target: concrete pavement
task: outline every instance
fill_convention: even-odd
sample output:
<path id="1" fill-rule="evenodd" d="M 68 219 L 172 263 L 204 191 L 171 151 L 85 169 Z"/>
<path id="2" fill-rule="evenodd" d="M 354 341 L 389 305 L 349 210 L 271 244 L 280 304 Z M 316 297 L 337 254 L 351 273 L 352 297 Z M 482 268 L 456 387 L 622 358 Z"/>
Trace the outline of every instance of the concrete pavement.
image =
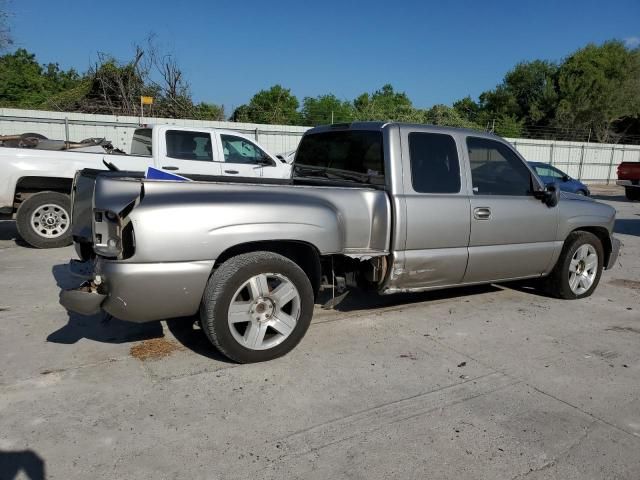
<path id="1" fill-rule="evenodd" d="M 640 478 L 640 202 L 626 202 L 619 189 L 594 189 L 597 196 L 618 209 L 617 235 L 626 244 L 618 266 L 605 274 L 593 297 L 573 302 L 551 299 L 521 285 L 492 286 L 389 297 L 353 295 L 331 313 L 318 309 L 306 338 L 290 355 L 272 362 L 238 366 L 219 356 L 189 319 L 142 325 L 69 315 L 57 304 L 58 286 L 69 281 L 63 266 L 73 254 L 72 249 L 36 250 L 16 244 L 13 222 L 0 223 L 0 479 L 10 478 L 21 469 L 20 478 L 74 479 L 95 478 L 159 479 L 298 478 L 443 478 L 462 479 L 561 478 L 565 479 Z"/>

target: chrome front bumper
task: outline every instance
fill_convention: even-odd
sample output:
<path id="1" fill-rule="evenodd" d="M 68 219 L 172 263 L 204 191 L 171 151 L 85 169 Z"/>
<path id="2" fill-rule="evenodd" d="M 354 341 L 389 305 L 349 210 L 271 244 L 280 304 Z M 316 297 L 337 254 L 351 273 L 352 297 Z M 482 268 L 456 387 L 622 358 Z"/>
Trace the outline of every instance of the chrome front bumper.
<path id="1" fill-rule="evenodd" d="M 88 262 L 71 261 L 69 270 L 76 276 L 87 280 L 77 288 L 61 291 L 60 302 L 67 310 L 86 315 L 94 314 L 102 310 L 119 319 L 139 323 L 169 318 L 194 315 L 197 311 L 207 282 L 215 261 L 202 261 L 159 263 L 124 263 L 100 259 L 96 261 Z"/>

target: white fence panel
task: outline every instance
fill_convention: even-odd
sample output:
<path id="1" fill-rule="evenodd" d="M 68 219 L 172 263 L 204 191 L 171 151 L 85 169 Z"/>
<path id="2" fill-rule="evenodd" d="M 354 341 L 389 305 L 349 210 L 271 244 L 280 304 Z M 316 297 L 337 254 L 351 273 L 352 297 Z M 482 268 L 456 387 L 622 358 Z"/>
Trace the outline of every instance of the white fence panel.
<path id="1" fill-rule="evenodd" d="M 593 143 L 522 139 L 508 139 L 528 161 L 532 161 L 549 163 L 564 171 L 571 176 L 587 182 L 598 183 L 611 183 L 615 181 L 617 166 L 623 161 L 640 161 L 640 146 L 636 145 L 601 144 Z"/>
<path id="2" fill-rule="evenodd" d="M 67 139 L 66 132 L 68 128 L 68 140 L 77 141 L 92 137 L 106 138 L 116 147 L 128 152 L 133 132 L 142 122 L 150 124 L 162 124 L 197 127 L 212 127 L 233 130 L 253 137 L 272 153 L 280 153 L 295 149 L 307 127 L 256 124 L 183 119 L 149 118 L 71 113 L 12 109 L 0 109 L 0 135 L 20 134 L 28 132 L 41 134 L 53 139 Z"/>
<path id="3" fill-rule="evenodd" d="M 129 151 L 133 131 L 143 122 L 185 126 L 222 128 L 240 132 L 252 136 L 268 150 L 276 154 L 296 149 L 304 132 L 310 127 L 255 124 L 200 120 L 132 117 L 13 109 L 0 109 L 0 134 L 19 134 L 29 132 L 39 133 L 53 139 L 65 139 L 76 141 L 92 137 L 105 138 L 111 141 L 113 145 L 125 151 Z M 575 178 L 594 183 L 610 183 L 615 181 L 617 165 L 624 160 L 640 162 L 640 146 L 525 139 L 508 139 L 528 161 L 551 163 Z"/>

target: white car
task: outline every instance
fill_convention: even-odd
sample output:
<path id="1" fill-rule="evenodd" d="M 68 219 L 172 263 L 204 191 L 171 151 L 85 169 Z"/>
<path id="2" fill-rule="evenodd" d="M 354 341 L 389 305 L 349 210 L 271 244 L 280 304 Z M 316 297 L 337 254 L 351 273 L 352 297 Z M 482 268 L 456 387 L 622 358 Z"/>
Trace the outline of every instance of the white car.
<path id="1" fill-rule="evenodd" d="M 236 177 L 247 177 L 290 178 L 291 166 L 268 152 L 251 138 L 233 131 L 209 128 L 196 128 L 165 125 L 155 125 L 135 130 L 129 155 L 72 151 L 56 151 L 27 148 L 12 148 L 0 147 L 0 218 L 16 218 L 19 233 L 26 242 L 38 248 L 64 247 L 72 242 L 70 226 L 70 198 L 72 182 L 76 171 L 89 168 L 107 170 L 107 163 L 120 170 L 144 172 L 151 167 L 188 177 L 195 180 L 221 176 Z"/>

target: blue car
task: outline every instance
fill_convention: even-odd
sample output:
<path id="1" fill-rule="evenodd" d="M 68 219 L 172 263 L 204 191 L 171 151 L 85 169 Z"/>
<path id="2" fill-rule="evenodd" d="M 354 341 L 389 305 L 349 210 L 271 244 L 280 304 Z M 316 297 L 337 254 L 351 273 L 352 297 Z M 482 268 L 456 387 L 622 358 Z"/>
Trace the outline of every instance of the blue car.
<path id="1" fill-rule="evenodd" d="M 528 162 L 535 170 L 540 179 L 546 184 L 558 182 L 562 191 L 588 196 L 590 195 L 589 188 L 584 184 L 578 180 L 572 178 L 562 171 L 555 167 L 545 163 L 539 162 Z"/>

